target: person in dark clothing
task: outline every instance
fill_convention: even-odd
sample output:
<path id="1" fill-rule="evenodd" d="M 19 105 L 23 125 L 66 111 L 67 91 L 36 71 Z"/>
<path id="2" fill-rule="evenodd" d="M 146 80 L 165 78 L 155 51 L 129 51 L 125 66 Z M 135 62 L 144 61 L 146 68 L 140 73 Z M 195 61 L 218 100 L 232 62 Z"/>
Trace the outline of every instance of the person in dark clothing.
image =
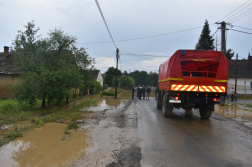
<path id="1" fill-rule="evenodd" d="M 143 99 L 145 99 L 145 89 L 146 91 L 145 86 L 144 84 L 142 90 L 143 95 Z"/>
<path id="2" fill-rule="evenodd" d="M 142 95 L 142 88 L 139 84 L 139 94 L 138 98 L 141 99 Z"/>
<path id="3" fill-rule="evenodd" d="M 134 91 L 135 93 L 134 84 L 132 87 L 132 99 L 134 99 Z"/>
<path id="4" fill-rule="evenodd" d="M 139 89 L 140 85 L 138 85 L 137 90 L 137 98 L 139 98 Z"/>
<path id="5" fill-rule="evenodd" d="M 147 87 L 146 92 L 147 92 L 147 96 L 146 101 L 148 97 L 148 101 L 149 100 L 150 92 L 151 92 L 151 88 L 149 87 Z"/>

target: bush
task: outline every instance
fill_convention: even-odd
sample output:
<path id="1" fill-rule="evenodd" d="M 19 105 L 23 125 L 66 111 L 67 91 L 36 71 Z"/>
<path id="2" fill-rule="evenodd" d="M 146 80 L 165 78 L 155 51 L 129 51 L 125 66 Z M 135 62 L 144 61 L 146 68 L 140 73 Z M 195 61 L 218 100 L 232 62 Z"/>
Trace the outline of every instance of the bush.
<path id="1" fill-rule="evenodd" d="M 113 89 L 106 91 L 102 91 L 100 94 L 101 97 L 105 95 L 106 96 L 115 96 L 115 89 Z M 121 93 L 123 90 L 121 89 L 117 89 L 117 94 Z"/>
<path id="2" fill-rule="evenodd" d="M 24 136 L 23 135 L 21 131 L 12 131 L 14 132 L 10 132 L 7 136 L 7 138 L 11 139 L 9 140 L 14 140 L 16 138 Z"/>
<path id="3" fill-rule="evenodd" d="M 94 94 L 102 90 L 102 85 L 100 84 L 101 83 L 95 80 L 91 82 L 90 91 L 91 94 Z"/>
<path id="4" fill-rule="evenodd" d="M 38 128 L 42 126 L 43 125 L 43 121 L 38 118 L 34 118 L 36 119 L 34 120 L 37 125 Z"/>
<path id="5" fill-rule="evenodd" d="M 74 129 L 78 128 L 78 126 L 76 122 L 69 122 L 67 126 L 68 129 Z"/>

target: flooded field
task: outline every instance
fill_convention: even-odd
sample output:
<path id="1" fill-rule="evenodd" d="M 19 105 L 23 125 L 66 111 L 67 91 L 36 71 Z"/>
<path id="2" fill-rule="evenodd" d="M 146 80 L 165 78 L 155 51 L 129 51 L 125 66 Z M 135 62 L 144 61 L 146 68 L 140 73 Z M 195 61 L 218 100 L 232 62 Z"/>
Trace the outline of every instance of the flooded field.
<path id="1" fill-rule="evenodd" d="M 75 160 L 79 157 L 85 155 L 85 148 L 90 145 L 91 137 L 83 132 L 75 132 L 74 130 L 70 130 L 71 134 L 69 135 L 64 135 L 64 130 L 67 125 L 58 123 L 48 123 L 40 128 L 36 128 L 32 131 L 27 133 L 22 137 L 15 140 L 0 148 L 0 158 L 1 166 L 5 167 L 10 166 L 17 166 L 21 167 L 34 166 L 38 167 L 61 166 L 66 164 L 71 161 Z"/>

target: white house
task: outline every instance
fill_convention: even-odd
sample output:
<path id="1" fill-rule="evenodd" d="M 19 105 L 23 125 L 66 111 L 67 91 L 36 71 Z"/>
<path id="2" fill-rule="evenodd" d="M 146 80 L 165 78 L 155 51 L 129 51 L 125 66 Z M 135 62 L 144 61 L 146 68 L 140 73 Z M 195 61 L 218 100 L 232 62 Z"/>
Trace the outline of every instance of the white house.
<path id="1" fill-rule="evenodd" d="M 252 56 L 249 55 L 247 60 L 237 60 L 237 85 L 236 92 L 239 94 L 248 94 L 252 95 Z M 228 94 L 233 86 L 234 90 L 235 89 L 235 85 L 236 69 L 236 60 L 230 60 L 229 63 L 229 70 L 228 89 Z"/>
<path id="2" fill-rule="evenodd" d="M 99 83 L 100 81 L 100 83 L 102 86 L 103 88 L 103 77 L 100 71 L 101 70 L 93 70 L 95 71 L 91 71 L 93 72 L 91 73 L 95 80 L 97 80 Z"/>

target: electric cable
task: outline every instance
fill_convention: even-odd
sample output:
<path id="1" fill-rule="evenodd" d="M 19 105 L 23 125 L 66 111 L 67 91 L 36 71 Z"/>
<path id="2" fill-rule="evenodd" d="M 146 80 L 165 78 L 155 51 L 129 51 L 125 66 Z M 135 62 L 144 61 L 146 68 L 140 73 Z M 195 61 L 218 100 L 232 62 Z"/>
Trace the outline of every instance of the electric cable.
<path id="1" fill-rule="evenodd" d="M 251 10 L 252 8 L 249 9 L 238 16 L 234 18 L 233 18 L 229 21 L 227 22 L 232 22 L 232 20 L 234 20 L 245 14 Z M 251 2 L 251 4 L 252 4 L 252 3 Z"/>
<path id="2" fill-rule="evenodd" d="M 245 29 L 252 30 L 251 28 L 246 28 L 241 26 L 233 25 L 234 26 L 239 27 Z"/>
<path id="3" fill-rule="evenodd" d="M 233 21 L 232 22 L 232 23 L 246 16 L 251 13 L 252 13 L 252 11 L 243 16 Z"/>
<path id="4" fill-rule="evenodd" d="M 218 22 L 223 19 L 225 18 L 240 8 L 249 2 L 251 0 L 248 0 L 248 1 L 244 3 L 244 4 L 237 8 L 233 11 L 229 13 L 229 14 L 222 18 L 218 21 L 216 22 Z"/>
<path id="5" fill-rule="evenodd" d="M 239 32 L 248 34 L 252 34 L 252 33 L 242 31 L 233 29 L 228 29 L 231 30 Z"/>
<path id="6" fill-rule="evenodd" d="M 111 54 L 111 55 L 103 59 L 96 62 L 97 63 L 102 61 L 112 56 L 114 53 Z"/>
<path id="7" fill-rule="evenodd" d="M 122 54 L 129 55 L 142 56 L 156 57 L 170 57 L 168 56 L 163 56 L 149 55 L 142 55 L 130 53 L 120 50 L 125 53 Z"/>
<path id="8" fill-rule="evenodd" d="M 252 3 L 248 5 L 237 12 L 226 19 L 224 20 L 227 20 L 231 18 L 237 14 L 245 9 L 251 5 L 252 5 Z"/>
<path id="9" fill-rule="evenodd" d="M 109 29 L 106 22 L 103 14 L 99 4 L 98 1 L 99 0 L 95 0 L 97 6 L 99 10 L 101 15 L 106 27 L 113 42 L 116 48 L 117 48 L 117 47 L 114 41 Z"/>
<path id="10" fill-rule="evenodd" d="M 183 30 L 170 33 L 156 35 L 143 37 L 128 39 L 113 41 L 115 42 L 122 42 L 136 40 L 151 38 L 162 36 L 175 34 L 178 33 L 192 30 L 197 29 L 204 27 L 205 26 L 199 26 L 201 27 L 190 28 L 192 29 L 187 29 Z M 111 43 L 112 41 L 108 41 L 106 42 L 99 42 L 83 43 L 76 43 L 79 44 L 97 44 L 102 43 L 100 44 L 105 43 Z"/>

